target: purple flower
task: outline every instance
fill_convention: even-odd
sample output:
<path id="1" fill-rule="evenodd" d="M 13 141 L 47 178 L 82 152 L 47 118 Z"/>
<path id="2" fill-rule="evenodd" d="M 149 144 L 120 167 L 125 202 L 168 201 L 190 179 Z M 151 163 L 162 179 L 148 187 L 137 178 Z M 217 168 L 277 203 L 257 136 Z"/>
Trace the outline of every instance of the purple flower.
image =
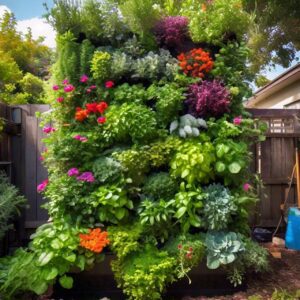
<path id="1" fill-rule="evenodd" d="M 187 99 L 185 102 L 188 107 L 188 112 L 194 116 L 203 118 L 216 117 L 220 117 L 225 113 L 229 112 L 230 98 L 230 92 L 224 86 L 220 81 L 216 80 L 210 81 L 204 80 L 202 82 L 190 85 L 188 92 Z"/>
<path id="2" fill-rule="evenodd" d="M 57 85 L 53 85 L 52 89 L 55 91 L 59 90 L 61 88 Z"/>
<path id="3" fill-rule="evenodd" d="M 248 192 L 251 187 L 252 186 L 248 183 L 245 183 L 243 186 L 243 190 L 246 192 Z"/>
<path id="4" fill-rule="evenodd" d="M 160 47 L 172 48 L 178 46 L 184 43 L 184 42 L 188 37 L 188 20 L 186 17 L 178 16 L 170 16 L 162 19 L 155 25 L 154 32 L 157 41 Z"/>
<path id="5" fill-rule="evenodd" d="M 233 120 L 233 123 L 236 125 L 240 125 L 242 121 L 242 117 L 241 116 L 237 116 L 239 117 L 235 117 Z"/>
<path id="6" fill-rule="evenodd" d="M 79 177 L 78 175 L 77 180 L 81 181 L 90 182 L 94 182 L 95 180 L 95 179 L 92 172 L 86 172 L 82 173 Z"/>
<path id="7" fill-rule="evenodd" d="M 50 126 L 46 126 L 43 128 L 43 132 L 47 134 L 48 134 L 55 131 L 55 128 L 54 128 Z"/>
<path id="8" fill-rule="evenodd" d="M 89 77 L 87 75 L 83 74 L 80 79 L 81 84 L 82 83 L 86 83 L 89 79 Z"/>
<path id="9" fill-rule="evenodd" d="M 64 87 L 64 91 L 68 93 L 69 92 L 71 92 L 75 90 L 75 87 L 71 84 L 69 84 Z"/>
<path id="10" fill-rule="evenodd" d="M 37 192 L 39 192 L 39 193 L 44 191 L 46 188 L 49 182 L 49 180 L 47 179 L 45 180 L 40 184 L 37 186 Z"/>
<path id="11" fill-rule="evenodd" d="M 80 173 L 78 169 L 76 168 L 72 168 L 67 172 L 68 176 L 78 176 Z"/>
<path id="12" fill-rule="evenodd" d="M 64 84 L 62 85 L 65 85 L 69 84 L 69 80 L 68 79 L 64 79 L 62 83 Z"/>
<path id="13" fill-rule="evenodd" d="M 80 135 L 77 135 L 73 137 L 75 139 L 82 142 L 87 142 L 88 140 L 88 138 Z"/>

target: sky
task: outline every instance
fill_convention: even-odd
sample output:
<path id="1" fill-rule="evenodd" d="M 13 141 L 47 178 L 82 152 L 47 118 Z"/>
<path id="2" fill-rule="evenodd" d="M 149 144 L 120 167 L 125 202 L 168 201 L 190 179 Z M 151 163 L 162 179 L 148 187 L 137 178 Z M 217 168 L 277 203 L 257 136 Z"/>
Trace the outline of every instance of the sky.
<path id="1" fill-rule="evenodd" d="M 17 29 L 22 32 L 26 34 L 28 26 L 32 29 L 32 33 L 34 38 L 38 38 L 40 36 L 44 36 L 45 38 L 44 44 L 52 48 L 55 48 L 55 32 L 52 27 L 43 20 L 42 16 L 46 13 L 43 3 L 46 3 L 50 8 L 53 4 L 53 0 L 0 0 L 0 18 L 5 10 L 7 10 L 14 13 L 18 22 Z M 267 78 L 271 80 L 275 78 L 279 75 L 286 70 L 280 66 L 276 66 L 274 69 L 265 71 L 264 74 Z M 294 61 L 292 64 L 292 66 L 298 62 Z M 297 56 L 300 57 L 300 51 Z"/>
<path id="2" fill-rule="evenodd" d="M 40 36 L 44 36 L 45 38 L 44 44 L 52 48 L 56 47 L 55 46 L 55 32 L 52 27 L 43 20 L 42 15 L 46 13 L 43 3 L 47 3 L 50 8 L 53 4 L 53 0 L 0 0 L 0 18 L 6 9 L 8 11 L 14 13 L 18 23 L 17 28 L 20 32 L 26 33 L 29 26 L 32 30 L 33 38 L 37 38 Z"/>

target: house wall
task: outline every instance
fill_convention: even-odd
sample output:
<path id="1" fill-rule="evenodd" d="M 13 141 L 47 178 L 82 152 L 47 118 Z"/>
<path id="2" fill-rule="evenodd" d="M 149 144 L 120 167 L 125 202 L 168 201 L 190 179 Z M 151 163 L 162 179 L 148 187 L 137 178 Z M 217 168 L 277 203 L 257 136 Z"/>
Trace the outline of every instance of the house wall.
<path id="1" fill-rule="evenodd" d="M 293 83 L 275 92 L 271 95 L 262 100 L 254 105 L 255 108 L 268 108 L 279 109 L 288 107 L 289 108 L 300 108 L 300 102 L 298 103 L 293 103 L 300 100 L 300 80 L 298 80 Z"/>

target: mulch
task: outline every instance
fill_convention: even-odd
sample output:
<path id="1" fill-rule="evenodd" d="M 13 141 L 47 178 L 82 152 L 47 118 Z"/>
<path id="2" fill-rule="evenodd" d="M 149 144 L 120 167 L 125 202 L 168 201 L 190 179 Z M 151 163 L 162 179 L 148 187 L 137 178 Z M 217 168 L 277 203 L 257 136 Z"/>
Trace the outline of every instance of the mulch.
<path id="1" fill-rule="evenodd" d="M 213 300 L 247 300 L 249 296 L 256 295 L 260 295 L 265 300 L 271 299 L 271 296 L 275 289 L 279 290 L 284 289 L 290 291 L 295 291 L 300 289 L 300 251 L 295 251 L 281 248 L 277 251 L 281 252 L 281 258 L 275 258 L 271 255 L 270 262 L 270 269 L 267 273 L 261 274 L 255 274 L 248 277 L 247 288 L 245 292 L 239 292 L 232 295 L 212 297 L 198 296 L 200 297 L 186 297 L 181 300 L 204 300 L 208 299 Z M 270 251 L 274 251 L 274 246 L 270 244 L 265 245 Z"/>

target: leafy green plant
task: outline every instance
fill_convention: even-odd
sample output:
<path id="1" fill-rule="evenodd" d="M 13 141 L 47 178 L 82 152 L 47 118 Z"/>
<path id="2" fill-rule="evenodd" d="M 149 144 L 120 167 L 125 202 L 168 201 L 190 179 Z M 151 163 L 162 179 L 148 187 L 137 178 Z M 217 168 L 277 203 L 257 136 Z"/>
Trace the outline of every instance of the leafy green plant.
<path id="1" fill-rule="evenodd" d="M 128 299 L 143 299 L 147 300 L 161 299 L 161 294 L 164 290 L 167 284 L 175 280 L 174 270 L 176 265 L 176 259 L 169 256 L 168 252 L 164 251 L 160 251 L 154 246 L 150 244 L 146 244 L 143 248 L 125 257 L 127 258 L 120 260 L 116 260 L 112 262 L 112 267 L 119 287 L 122 287 L 123 291 L 128 297 Z"/>
<path id="2" fill-rule="evenodd" d="M 223 186 L 219 184 L 212 184 L 204 189 L 203 203 L 204 203 L 203 209 L 205 226 L 209 230 L 219 230 L 226 229 L 231 219 L 232 215 L 237 213 L 237 207 L 235 204 L 234 199 L 231 195 L 228 189 Z"/>
<path id="3" fill-rule="evenodd" d="M 103 183 L 112 182 L 113 182 L 120 178 L 121 174 L 121 164 L 117 161 L 110 157 L 99 157 L 93 164 L 93 168 L 92 166 L 93 173 L 96 179 Z"/>
<path id="4" fill-rule="evenodd" d="M 113 224 L 117 224 L 124 219 L 130 214 L 128 210 L 133 209 L 133 203 L 127 196 L 123 186 L 113 185 L 106 186 L 105 185 L 98 188 L 98 190 L 93 193 L 93 196 L 96 200 L 92 205 L 97 208 L 99 220 L 102 222 L 108 222 Z"/>
<path id="5" fill-rule="evenodd" d="M 131 85 L 131 86 L 127 83 L 126 83 L 116 87 L 113 91 L 113 103 L 119 104 L 128 103 L 133 103 L 142 104 L 146 102 L 147 100 L 147 93 L 145 89 L 142 85 Z"/>
<path id="6" fill-rule="evenodd" d="M 93 78 L 100 81 L 108 80 L 109 79 L 112 61 L 112 55 L 107 52 L 99 51 L 95 51 L 91 62 L 91 71 L 93 75 Z"/>
<path id="7" fill-rule="evenodd" d="M 196 182 L 203 183 L 208 183 L 214 176 L 213 163 L 215 162 L 214 147 L 207 136 L 202 133 L 198 138 L 193 140 L 189 140 L 185 142 L 178 148 L 177 152 L 171 162 L 171 174 L 175 177 L 181 178 L 185 180 L 191 184 Z"/>
<path id="8" fill-rule="evenodd" d="M 225 232 L 219 231 L 221 232 L 211 232 L 207 233 L 206 237 L 207 257 L 207 267 L 210 269 L 217 269 L 222 265 L 226 265 L 231 263 L 238 258 L 237 257 L 238 253 L 245 250 L 243 243 L 239 235 L 233 232 Z"/>
<path id="9" fill-rule="evenodd" d="M 200 130 L 208 128 L 207 127 L 206 121 L 200 118 L 196 118 L 189 114 L 187 114 L 182 116 L 177 120 L 173 121 L 170 126 L 170 132 L 171 134 L 175 132 L 182 138 L 191 137 L 198 137 L 200 134 Z"/>
<path id="10" fill-rule="evenodd" d="M 155 173 L 149 176 L 146 181 L 142 189 L 143 193 L 145 194 L 147 198 L 150 198 L 156 200 L 163 199 L 167 200 L 172 198 L 176 192 L 177 190 L 177 183 L 168 173 L 162 172 L 159 173 Z"/>
<path id="11" fill-rule="evenodd" d="M 11 222 L 14 215 L 20 213 L 20 208 L 24 206 L 26 202 L 25 198 L 19 194 L 19 192 L 16 187 L 9 183 L 9 180 L 4 173 L 1 172 L 0 175 L 0 240 L 2 239 L 6 231 L 13 226 L 8 223 Z"/>
<path id="12" fill-rule="evenodd" d="M 202 221 L 200 217 L 201 211 L 203 207 L 203 201 L 202 203 L 203 195 L 201 188 L 193 188 L 192 186 L 181 183 L 180 186 L 180 191 L 176 194 L 174 199 L 171 202 L 175 209 L 175 213 L 174 217 L 178 220 L 184 233 L 188 232 L 191 227 L 199 227 L 202 225 Z"/>

